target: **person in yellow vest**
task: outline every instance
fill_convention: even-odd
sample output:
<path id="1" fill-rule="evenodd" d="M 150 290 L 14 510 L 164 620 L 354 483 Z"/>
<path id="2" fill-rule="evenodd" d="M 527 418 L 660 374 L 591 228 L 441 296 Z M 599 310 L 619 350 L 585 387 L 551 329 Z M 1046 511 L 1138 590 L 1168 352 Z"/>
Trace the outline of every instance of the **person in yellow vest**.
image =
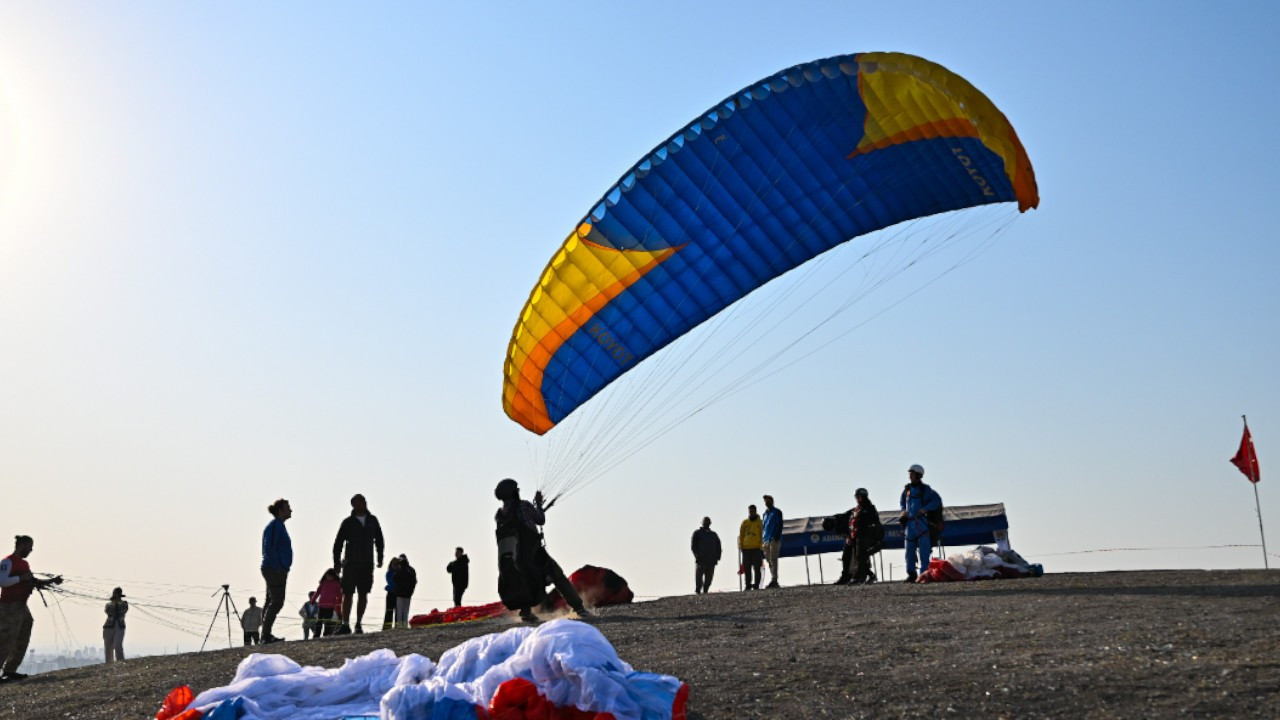
<path id="1" fill-rule="evenodd" d="M 745 590 L 760 589 L 763 559 L 763 524 L 755 505 L 749 505 L 748 510 L 748 516 L 741 524 L 738 539 L 738 547 L 741 552 L 742 562 L 745 573 Z"/>

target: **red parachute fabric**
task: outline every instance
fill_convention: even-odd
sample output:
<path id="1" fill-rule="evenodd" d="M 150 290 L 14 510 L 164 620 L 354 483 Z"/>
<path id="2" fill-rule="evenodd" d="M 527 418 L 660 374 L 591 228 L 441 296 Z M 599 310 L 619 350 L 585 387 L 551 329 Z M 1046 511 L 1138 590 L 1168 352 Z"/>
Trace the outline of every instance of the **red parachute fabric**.
<path id="1" fill-rule="evenodd" d="M 586 605 L 590 607 L 599 607 L 611 605 L 632 603 L 634 595 L 625 579 L 611 569 L 585 565 L 569 576 L 569 581 Z M 562 609 L 568 606 L 558 591 L 552 591 L 544 604 L 556 609 Z"/>
<path id="2" fill-rule="evenodd" d="M 585 565 L 569 576 L 570 582 L 587 606 L 594 607 L 631 603 L 635 597 L 626 580 L 611 569 Z M 462 606 L 442 611 L 435 608 L 429 613 L 414 616 L 409 620 L 410 627 L 421 627 L 434 625 L 478 620 L 502 616 L 509 612 L 500 601 L 488 604 L 473 606 Z M 568 606 L 558 591 L 553 590 L 542 606 L 548 609 L 564 609 Z"/>
<path id="3" fill-rule="evenodd" d="M 598 713 L 581 710 L 573 706 L 557 707 L 538 692 L 536 686 L 526 679 L 517 677 L 502 683 L 492 698 L 489 709 L 489 720 L 617 720 L 613 713 Z"/>
<path id="4" fill-rule="evenodd" d="M 155 715 L 156 720 L 192 720 L 201 717 L 201 713 L 194 709 L 188 712 L 184 712 L 189 705 L 194 701 L 195 695 L 189 686 L 184 685 L 171 690 L 164 700 L 161 708 Z"/>
<path id="5" fill-rule="evenodd" d="M 409 620 L 410 627 L 420 627 L 448 623 L 465 622 L 501 616 L 509 612 L 500 601 L 484 605 L 474 606 L 461 606 L 442 611 L 434 609 L 429 613 L 414 616 Z"/>
<path id="6" fill-rule="evenodd" d="M 968 578 L 948 561 L 934 558 L 930 562 L 929 567 L 918 579 L 918 583 L 965 581 L 976 581 L 996 579 L 1013 579 L 1027 577 L 1030 575 L 1013 567 L 999 566 L 991 569 L 996 573 L 993 577 Z"/>

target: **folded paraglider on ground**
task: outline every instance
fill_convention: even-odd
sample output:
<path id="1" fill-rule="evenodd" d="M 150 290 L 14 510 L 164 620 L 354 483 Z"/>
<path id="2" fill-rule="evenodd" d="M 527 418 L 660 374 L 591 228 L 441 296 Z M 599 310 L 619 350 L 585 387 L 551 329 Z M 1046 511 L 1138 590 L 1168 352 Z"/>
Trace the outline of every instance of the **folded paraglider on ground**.
<path id="1" fill-rule="evenodd" d="M 326 720 L 332 718 L 381 718 L 385 720 L 519 720 L 527 717 L 554 720 L 684 720 L 689 689 L 676 677 L 636 671 L 621 659 L 603 634 L 586 623 L 562 619 L 531 627 L 519 627 L 469 640 L 443 653 L 438 663 L 416 653 L 400 657 L 385 648 L 347 661 L 339 668 L 302 667 L 284 655 L 253 654 L 242 661 L 231 684 L 195 694 L 186 686 L 171 691 L 156 720 Z"/>

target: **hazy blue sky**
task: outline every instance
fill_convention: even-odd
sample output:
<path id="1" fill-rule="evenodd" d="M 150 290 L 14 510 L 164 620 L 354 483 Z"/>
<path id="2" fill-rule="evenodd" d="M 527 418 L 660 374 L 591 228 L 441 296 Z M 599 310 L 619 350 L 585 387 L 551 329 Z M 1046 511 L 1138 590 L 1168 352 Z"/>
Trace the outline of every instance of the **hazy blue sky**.
<path id="1" fill-rule="evenodd" d="M 1258 548 L 1061 554 L 1093 549 L 1198 547 L 1259 542 L 1251 487 L 1229 463 L 1247 412 L 1261 456 L 1263 511 L 1280 554 L 1280 352 L 1275 211 L 1280 149 L 1274 138 L 1280 9 L 1265 3 L 991 3 L 979 6 L 830 3 L 388 3 L 357 8 L 317 3 L 6 3 L 0 4 L 0 476 L 5 490 L 0 536 L 34 535 L 33 567 L 67 575 L 70 588 L 103 595 L 119 583 L 139 606 L 208 607 L 219 584 L 262 597 L 257 554 L 268 502 L 282 495 L 294 503 L 290 617 L 322 570 L 351 493 L 363 492 L 386 529 L 390 550 L 415 560 L 421 578 L 415 611 L 449 604 L 445 564 L 460 543 L 473 557 L 472 602 L 496 600 L 491 486 L 508 474 L 532 484 L 552 446 L 506 419 L 500 405 L 502 361 L 513 323 L 546 260 L 605 190 L 640 156 L 723 97 L 788 65 L 846 52 L 896 49 L 943 63 L 989 95 L 1013 122 L 1037 170 L 1042 208 L 1019 217 L 980 258 L 930 284 L 931 272 L 905 275 L 846 330 L 915 289 L 921 291 L 807 359 L 697 414 L 552 510 L 549 547 L 567 568 L 589 563 L 615 567 L 642 597 L 688 592 L 693 577 L 687 538 L 705 513 L 729 544 L 748 504 L 770 491 L 788 516 L 827 514 L 849 506 L 855 486 L 867 486 L 882 509 L 893 505 L 909 464 L 920 462 L 949 505 L 1005 501 L 1015 547 L 1050 571 L 1259 566 Z M 34 602 L 36 647 L 100 642 L 101 608 L 67 599 L 64 620 Z M 198 646 L 200 639 L 134 613 L 127 642 L 133 649 Z M 207 617 L 173 610 L 167 615 L 202 637 Z M 786 561 L 783 581 L 803 582 L 803 565 Z M 737 587 L 728 561 L 714 585 Z"/>

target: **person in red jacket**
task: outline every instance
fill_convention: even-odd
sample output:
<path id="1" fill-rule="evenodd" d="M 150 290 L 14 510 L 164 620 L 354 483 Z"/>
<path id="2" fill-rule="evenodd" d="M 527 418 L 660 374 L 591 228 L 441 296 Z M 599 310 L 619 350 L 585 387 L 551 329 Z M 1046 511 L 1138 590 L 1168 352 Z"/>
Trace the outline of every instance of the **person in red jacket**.
<path id="1" fill-rule="evenodd" d="M 33 550 L 33 538 L 19 534 L 15 539 L 15 548 L 12 554 L 0 560 L 0 662 L 4 663 L 0 681 L 17 681 L 26 679 L 27 675 L 17 672 L 27 651 L 34 619 L 26 605 L 33 590 L 63 583 L 61 576 L 41 580 L 35 578 L 26 559 Z"/>

